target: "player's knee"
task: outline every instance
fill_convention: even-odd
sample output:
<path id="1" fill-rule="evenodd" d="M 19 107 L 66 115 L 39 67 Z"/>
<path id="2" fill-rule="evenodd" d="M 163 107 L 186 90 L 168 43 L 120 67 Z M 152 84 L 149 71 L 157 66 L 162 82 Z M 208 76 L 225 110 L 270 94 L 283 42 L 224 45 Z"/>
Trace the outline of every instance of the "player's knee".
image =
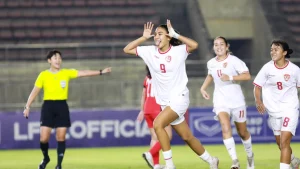
<path id="1" fill-rule="evenodd" d="M 153 125 L 154 130 L 157 131 L 163 129 L 164 129 L 163 124 L 162 122 L 158 120 L 154 120 Z"/>
<path id="2" fill-rule="evenodd" d="M 49 138 L 44 136 L 40 136 L 40 142 L 43 143 L 48 143 L 49 139 Z"/>
<path id="3" fill-rule="evenodd" d="M 65 135 L 56 135 L 56 140 L 59 141 L 65 141 Z"/>

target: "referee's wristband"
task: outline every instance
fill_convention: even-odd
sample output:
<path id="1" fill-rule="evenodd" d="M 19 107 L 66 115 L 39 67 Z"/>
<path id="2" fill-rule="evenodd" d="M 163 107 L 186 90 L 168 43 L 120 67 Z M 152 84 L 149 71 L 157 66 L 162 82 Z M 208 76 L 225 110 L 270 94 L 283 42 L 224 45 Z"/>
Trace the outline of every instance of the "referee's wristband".
<path id="1" fill-rule="evenodd" d="M 229 76 L 229 80 L 232 81 L 233 81 L 233 76 Z"/>
<path id="2" fill-rule="evenodd" d="M 102 75 L 102 70 L 100 68 L 99 72 L 100 70 L 100 75 Z"/>

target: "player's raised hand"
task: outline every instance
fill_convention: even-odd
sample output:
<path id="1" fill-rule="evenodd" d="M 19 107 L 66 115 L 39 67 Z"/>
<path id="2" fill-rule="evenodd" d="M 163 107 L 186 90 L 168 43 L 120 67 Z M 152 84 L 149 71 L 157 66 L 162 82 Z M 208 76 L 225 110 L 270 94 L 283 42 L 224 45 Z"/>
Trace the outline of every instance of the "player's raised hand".
<path id="1" fill-rule="evenodd" d="M 205 98 L 207 100 L 211 99 L 210 98 L 209 94 L 204 90 L 199 89 L 201 90 L 200 91 L 204 99 Z"/>
<path id="2" fill-rule="evenodd" d="M 111 67 L 108 67 L 102 70 L 102 72 L 103 74 L 111 72 L 112 67 L 111 69 Z"/>
<path id="3" fill-rule="evenodd" d="M 262 116 L 266 110 L 264 105 L 262 101 L 260 100 L 256 100 L 255 103 L 256 103 L 256 107 L 258 111 Z"/>
<path id="4" fill-rule="evenodd" d="M 172 27 L 171 22 L 170 20 L 167 20 L 167 25 L 169 33 L 167 36 L 169 36 L 169 37 L 178 39 L 179 35 L 179 34 L 175 32 L 174 28 Z"/>
<path id="5" fill-rule="evenodd" d="M 137 121 L 139 121 L 141 123 L 143 121 L 144 117 L 144 111 L 140 111 L 140 112 L 137 117 Z"/>
<path id="6" fill-rule="evenodd" d="M 155 35 L 151 35 L 154 24 L 151 22 L 146 22 L 148 23 L 144 24 L 144 28 L 143 37 L 147 38 L 148 39 L 154 36 Z"/>

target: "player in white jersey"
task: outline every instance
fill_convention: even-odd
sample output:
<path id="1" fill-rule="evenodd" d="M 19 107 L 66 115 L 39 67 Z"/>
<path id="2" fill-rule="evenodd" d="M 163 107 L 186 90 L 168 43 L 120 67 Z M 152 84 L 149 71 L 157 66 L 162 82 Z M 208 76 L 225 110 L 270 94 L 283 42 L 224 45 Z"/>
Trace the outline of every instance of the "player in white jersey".
<path id="1" fill-rule="evenodd" d="M 208 93 L 207 94 L 206 89 L 214 80 L 214 84 L 213 103 L 214 109 L 212 110 L 216 113 L 215 119 L 219 120 L 222 128 L 223 141 L 226 148 L 228 152 L 232 159 L 232 164 L 231 169 L 239 169 L 240 165 L 237 156 L 235 146 L 235 142 L 232 136 L 232 132 L 230 118 L 231 116 L 235 123 L 239 136 L 240 136 L 247 154 L 247 169 L 254 169 L 254 155 L 252 151 L 252 145 L 251 136 L 247 129 L 246 120 L 247 115 L 246 110 L 246 105 L 244 97 L 239 81 L 243 81 L 250 80 L 251 76 L 247 67 L 245 63 L 237 57 L 230 54 L 228 41 L 223 37 L 216 37 L 214 40 L 214 44 L 213 48 L 216 56 L 207 62 L 208 74 L 200 90 L 203 97 L 208 100 L 210 97 Z"/>
<path id="2" fill-rule="evenodd" d="M 293 155 L 290 145 L 291 140 L 296 131 L 299 115 L 299 103 L 297 87 L 300 87 L 300 68 L 285 58 L 290 58 L 290 54 L 293 53 L 292 49 L 289 49 L 289 45 L 284 41 L 280 40 L 274 40 L 271 44 L 271 49 L 270 53 L 272 60 L 264 65 L 257 75 L 254 81 L 254 95 L 257 109 L 261 115 L 266 111 L 269 115 L 269 124 L 273 131 L 278 146 L 281 151 L 280 165 L 280 169 L 289 169 L 290 163 L 292 168 L 298 169 L 299 167 L 300 160 Z M 263 103 L 261 100 L 261 90 L 262 92 Z"/>
<path id="3" fill-rule="evenodd" d="M 198 47 L 198 43 L 193 40 L 178 34 L 171 26 L 171 22 L 167 19 L 167 25 L 161 25 L 156 28 L 154 35 L 151 34 L 154 25 L 150 22 L 144 25 L 144 29 L 143 36 L 129 43 L 124 49 L 124 53 L 140 56 L 148 66 L 152 76 L 152 84 L 155 89 L 155 94 L 156 102 L 161 105 L 162 111 L 156 118 L 154 122 L 154 128 L 163 151 L 163 155 L 166 162 L 165 169 L 176 169 L 172 159 L 172 154 L 169 137 L 164 129 L 167 125 L 171 124 L 173 128 L 190 147 L 200 158 L 209 163 L 211 169 L 217 169 L 219 160 L 215 157 L 212 157 L 204 148 L 198 139 L 194 137 L 184 118 L 184 115 L 189 105 L 189 91 L 186 85 L 188 81 L 185 65 L 185 61 L 189 53 L 193 51 Z M 153 36 L 154 38 L 155 45 L 149 46 L 138 46 Z"/>

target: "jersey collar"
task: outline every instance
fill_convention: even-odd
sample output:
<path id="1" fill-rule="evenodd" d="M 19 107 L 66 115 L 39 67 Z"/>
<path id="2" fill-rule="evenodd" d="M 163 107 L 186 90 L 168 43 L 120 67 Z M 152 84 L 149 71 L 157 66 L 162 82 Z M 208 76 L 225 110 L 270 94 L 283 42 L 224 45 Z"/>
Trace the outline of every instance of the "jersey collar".
<path id="1" fill-rule="evenodd" d="M 170 45 L 167 51 L 163 52 L 159 50 L 161 49 L 158 48 L 158 52 L 161 54 L 165 54 L 170 51 L 170 50 L 172 47 L 172 45 Z"/>

